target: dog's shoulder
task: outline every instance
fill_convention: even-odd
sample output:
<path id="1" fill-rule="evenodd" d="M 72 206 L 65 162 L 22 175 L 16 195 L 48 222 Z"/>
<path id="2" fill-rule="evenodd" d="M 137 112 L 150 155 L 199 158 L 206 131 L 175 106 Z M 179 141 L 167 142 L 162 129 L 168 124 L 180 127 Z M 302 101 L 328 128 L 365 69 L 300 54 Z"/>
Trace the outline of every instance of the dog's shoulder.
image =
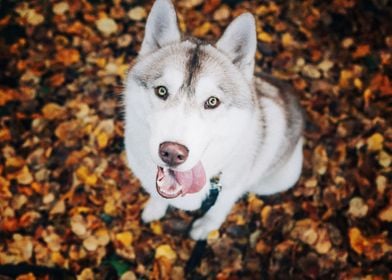
<path id="1" fill-rule="evenodd" d="M 286 121 L 286 136 L 290 138 L 294 144 L 295 144 L 302 135 L 305 121 L 305 115 L 299 101 L 298 94 L 290 83 L 284 81 L 265 73 L 257 73 L 255 76 L 255 91 L 259 100 L 268 99 L 272 101 L 281 108 L 284 113 L 283 117 Z M 262 100 L 259 104 L 263 104 Z"/>

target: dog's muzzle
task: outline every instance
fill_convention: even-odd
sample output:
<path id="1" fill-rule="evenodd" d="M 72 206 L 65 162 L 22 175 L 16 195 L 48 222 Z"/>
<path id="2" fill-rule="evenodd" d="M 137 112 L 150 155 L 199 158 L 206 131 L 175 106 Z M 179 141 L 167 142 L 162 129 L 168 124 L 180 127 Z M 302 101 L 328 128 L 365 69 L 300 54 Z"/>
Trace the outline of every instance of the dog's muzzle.
<path id="1" fill-rule="evenodd" d="M 165 168 L 158 166 L 157 174 L 156 179 L 156 184 L 157 192 L 163 197 L 168 199 L 177 197 L 181 194 L 183 196 L 190 193 L 195 193 L 201 190 L 206 183 L 206 176 L 204 168 L 201 162 L 199 162 L 191 170 L 182 172 L 173 170 L 169 168 Z"/>

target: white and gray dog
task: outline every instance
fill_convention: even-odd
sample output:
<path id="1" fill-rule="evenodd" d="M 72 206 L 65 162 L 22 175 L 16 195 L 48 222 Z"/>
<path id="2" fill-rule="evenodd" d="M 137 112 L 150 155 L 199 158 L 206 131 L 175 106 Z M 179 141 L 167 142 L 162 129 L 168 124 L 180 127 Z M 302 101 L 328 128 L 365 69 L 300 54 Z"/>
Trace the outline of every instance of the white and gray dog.
<path id="1" fill-rule="evenodd" d="M 210 179 L 218 176 L 222 187 L 216 202 L 203 217 L 194 222 L 190 235 L 196 240 L 205 239 L 212 230 L 219 229 L 235 202 L 248 191 L 263 195 L 272 194 L 286 190 L 295 184 L 301 173 L 303 156 L 302 147 L 303 118 L 299 104 L 288 85 L 264 74 L 254 75 L 254 66 L 257 41 L 254 17 L 248 13 L 242 14 L 233 21 L 214 45 L 195 39 L 181 37 L 174 8 L 170 0 L 157 0 L 148 16 L 144 38 L 139 55 L 128 73 L 124 94 L 125 108 L 125 146 L 129 166 L 151 196 L 141 216 L 144 222 L 161 219 L 170 205 L 185 210 L 197 210 L 209 194 L 211 186 Z"/>

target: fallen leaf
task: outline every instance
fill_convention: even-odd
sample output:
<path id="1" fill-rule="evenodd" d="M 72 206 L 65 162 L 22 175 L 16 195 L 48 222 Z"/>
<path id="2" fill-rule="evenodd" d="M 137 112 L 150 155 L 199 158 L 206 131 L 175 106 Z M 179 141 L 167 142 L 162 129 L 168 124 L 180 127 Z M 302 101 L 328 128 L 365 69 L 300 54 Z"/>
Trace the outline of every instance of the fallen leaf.
<path id="1" fill-rule="evenodd" d="M 167 244 L 163 244 L 163 245 L 158 246 L 155 253 L 155 259 L 157 259 L 163 257 L 170 261 L 172 263 L 174 263 L 176 261 L 177 257 L 177 255 L 173 249 L 168 245 Z"/>
<path id="2" fill-rule="evenodd" d="M 25 274 L 21 275 L 20 274 L 17 278 L 16 276 L 16 280 L 34 280 L 38 279 L 34 276 L 34 274 L 30 272 L 30 273 Z"/>
<path id="3" fill-rule="evenodd" d="M 228 6 L 226 5 L 221 5 L 214 13 L 213 15 L 213 19 L 217 21 L 222 21 L 228 19 L 230 16 L 230 10 Z"/>
<path id="4" fill-rule="evenodd" d="M 61 49 L 57 51 L 57 59 L 58 61 L 66 66 L 70 66 L 71 65 L 79 62 L 80 60 L 80 54 L 78 50 L 76 49 Z"/>
<path id="5" fill-rule="evenodd" d="M 87 232 L 87 228 L 86 223 L 84 219 L 81 215 L 76 215 L 71 218 L 71 228 L 72 232 L 76 234 L 77 236 L 81 237 L 85 236 Z"/>
<path id="6" fill-rule="evenodd" d="M 310 64 L 306 64 L 302 69 L 301 72 L 304 76 L 313 79 L 319 79 L 321 77 L 321 73 L 320 72 L 316 66 Z"/>
<path id="7" fill-rule="evenodd" d="M 258 35 L 258 40 L 259 40 L 266 43 L 271 43 L 273 42 L 273 38 L 269 33 L 265 32 L 260 32 Z"/>
<path id="8" fill-rule="evenodd" d="M 314 151 L 312 160 L 313 164 L 313 171 L 318 174 L 321 175 L 325 174 L 327 170 L 328 161 L 328 157 L 324 146 L 322 145 L 318 145 L 315 149 Z"/>
<path id="9" fill-rule="evenodd" d="M 52 10 L 54 14 L 59 15 L 63 15 L 65 13 L 69 10 L 69 6 L 67 2 L 61 2 L 54 4 Z"/>
<path id="10" fill-rule="evenodd" d="M 97 184 L 98 178 L 94 173 L 91 173 L 87 167 L 83 165 L 81 165 L 76 171 L 76 176 L 84 183 L 89 186 L 93 186 Z"/>
<path id="11" fill-rule="evenodd" d="M 157 235 L 161 235 L 163 232 L 162 226 L 160 221 L 154 221 L 150 223 L 150 227 L 153 233 Z"/>
<path id="12" fill-rule="evenodd" d="M 88 236 L 85 240 L 84 238 L 83 243 L 84 248 L 85 248 L 89 251 L 96 251 L 99 245 L 98 241 L 95 236 L 91 235 L 92 236 Z"/>
<path id="13" fill-rule="evenodd" d="M 120 280 L 137 280 L 137 278 L 134 272 L 130 271 L 129 271 L 125 272 L 125 273 L 121 275 Z"/>
<path id="14" fill-rule="evenodd" d="M 99 31 L 105 36 L 109 36 L 117 32 L 118 28 L 117 24 L 114 20 L 110 18 L 104 17 L 105 18 L 101 18 L 96 21 L 96 25 Z"/>
<path id="15" fill-rule="evenodd" d="M 369 54 L 370 54 L 370 46 L 366 44 L 365 45 L 361 45 L 357 46 L 357 48 L 353 54 L 353 58 L 355 58 L 355 59 L 364 57 Z"/>
<path id="16" fill-rule="evenodd" d="M 385 236 L 381 234 L 369 237 L 364 237 L 359 229 L 355 227 L 349 229 L 349 239 L 351 248 L 358 254 L 363 255 L 369 259 L 374 261 L 379 259 L 387 253 L 392 252 L 392 245 L 388 243 Z"/>
<path id="17" fill-rule="evenodd" d="M 389 167 L 391 165 L 392 159 L 390 155 L 386 152 L 381 150 L 377 157 L 380 165 L 385 168 Z"/>
<path id="18" fill-rule="evenodd" d="M 355 197 L 350 200 L 350 201 L 348 213 L 352 216 L 357 218 L 361 218 L 366 216 L 369 208 L 361 197 Z"/>
<path id="19" fill-rule="evenodd" d="M 381 221 L 388 222 L 392 222 L 392 205 L 389 205 L 383 209 L 379 212 L 378 216 Z"/>
<path id="20" fill-rule="evenodd" d="M 17 173 L 16 178 L 18 182 L 18 183 L 27 185 L 32 183 L 33 181 L 33 177 L 27 165 L 26 165 L 20 170 L 22 171 L 18 171 L 18 175 Z"/>
<path id="21" fill-rule="evenodd" d="M 133 241 L 133 236 L 131 232 L 128 231 L 126 232 L 117 233 L 115 236 L 116 240 L 118 240 L 123 246 L 127 247 L 131 246 L 131 245 Z"/>
<path id="22" fill-rule="evenodd" d="M 143 7 L 139 6 L 132 8 L 128 13 L 128 17 L 132 20 L 136 21 L 140 21 L 146 18 L 147 17 L 147 13 L 145 9 Z"/>
<path id="23" fill-rule="evenodd" d="M 202 25 L 196 28 L 195 29 L 192 34 L 196 37 L 202 37 L 206 35 L 211 29 L 211 23 L 209 22 L 204 22 Z"/>
<path id="24" fill-rule="evenodd" d="M 378 133 L 375 133 L 367 139 L 367 147 L 369 151 L 378 151 L 382 149 L 383 147 L 384 138 L 382 134 Z"/>
<path id="25" fill-rule="evenodd" d="M 90 268 L 84 268 L 80 274 L 78 275 L 77 276 L 77 280 L 94 280 L 96 279 L 94 275 L 93 270 Z"/>
<path id="26" fill-rule="evenodd" d="M 221 0 L 207 0 L 205 1 L 204 2 L 203 8 L 202 10 L 204 14 L 208 14 L 212 12 L 217 9 L 217 7 L 221 4 Z"/>

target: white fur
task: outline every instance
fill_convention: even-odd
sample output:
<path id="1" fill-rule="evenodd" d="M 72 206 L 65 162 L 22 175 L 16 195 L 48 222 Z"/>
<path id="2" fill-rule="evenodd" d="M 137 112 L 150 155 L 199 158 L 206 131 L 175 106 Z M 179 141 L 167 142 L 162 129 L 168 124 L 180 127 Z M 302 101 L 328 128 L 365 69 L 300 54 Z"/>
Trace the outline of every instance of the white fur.
<path id="1" fill-rule="evenodd" d="M 204 63 L 208 66 L 201 69 L 194 86 L 194 94 L 185 91 L 183 87 L 186 78 L 188 51 L 195 45 L 187 40 L 181 43 L 173 6 L 168 0 L 157 0 L 147 20 L 145 39 L 137 62 L 129 73 L 124 94 L 125 108 L 125 146 L 129 166 L 151 196 L 142 214 L 143 222 L 149 222 L 163 217 L 169 205 L 186 210 L 197 210 L 209 191 L 208 179 L 220 173 L 223 187 L 214 206 L 200 219 L 194 223 L 191 233 L 193 239 L 205 239 L 211 230 L 218 229 L 238 198 L 250 191 L 260 194 L 270 194 L 285 190 L 292 186 L 299 177 L 302 164 L 302 139 L 298 142 L 287 157 L 285 162 L 276 164 L 276 157 L 283 148 L 292 145 L 285 135 L 287 123 L 284 109 L 276 100 L 279 93 L 277 88 L 268 82 L 262 81 L 261 90 L 269 94 L 269 98 L 257 99 L 253 81 L 254 56 L 256 48 L 256 39 L 254 19 L 250 14 L 244 14 L 233 21 L 217 44 L 217 48 L 210 45 L 201 46 L 209 58 Z M 166 141 L 176 142 L 186 146 L 189 150 L 189 158 L 176 169 L 182 171 L 190 170 L 201 160 L 207 176 L 207 182 L 201 191 L 172 199 L 164 199 L 156 192 L 156 181 L 157 167 L 164 165 L 158 154 L 159 144 Z M 165 85 L 170 94 L 166 102 L 154 95 L 154 87 Z M 221 103 L 216 109 L 206 110 L 203 103 L 211 96 L 218 97 Z M 261 118 L 266 122 L 265 126 L 261 125 Z"/>
<path id="2" fill-rule="evenodd" d="M 256 34 L 255 21 L 253 16 L 249 13 L 244 13 L 238 17 L 231 23 L 217 43 L 217 48 L 221 50 L 228 55 L 231 60 L 235 62 L 244 75 L 244 76 L 248 81 L 252 80 L 254 72 L 254 58 L 256 50 Z M 242 57 L 242 60 L 238 60 L 239 57 Z"/>
<path id="3" fill-rule="evenodd" d="M 176 16 L 174 8 L 170 0 L 157 0 L 154 5 L 150 12 L 150 15 L 147 22 L 146 26 L 146 30 L 145 37 L 143 41 L 141 49 L 139 53 L 140 55 L 144 55 L 154 51 L 158 48 L 180 40 L 180 33 L 177 24 Z"/>

